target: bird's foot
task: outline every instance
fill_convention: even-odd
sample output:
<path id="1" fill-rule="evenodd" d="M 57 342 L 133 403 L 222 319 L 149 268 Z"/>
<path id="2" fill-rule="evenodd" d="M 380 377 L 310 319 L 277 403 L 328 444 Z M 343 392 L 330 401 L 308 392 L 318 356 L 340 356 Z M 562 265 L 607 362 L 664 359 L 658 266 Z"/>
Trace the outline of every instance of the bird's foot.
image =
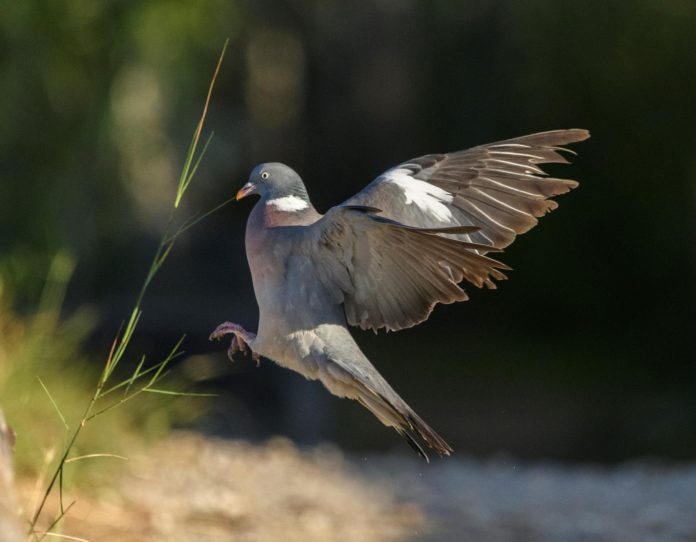
<path id="1" fill-rule="evenodd" d="M 251 349 L 251 344 L 256 338 L 256 334 L 247 331 L 239 325 L 229 322 L 224 322 L 218 326 L 209 336 L 209 340 L 218 340 L 226 335 L 230 334 L 234 335 L 227 351 L 228 358 L 233 362 L 233 357 L 236 352 L 240 351 L 246 355 L 248 348 L 251 352 L 252 358 L 258 366 L 260 363 L 260 355 Z"/>

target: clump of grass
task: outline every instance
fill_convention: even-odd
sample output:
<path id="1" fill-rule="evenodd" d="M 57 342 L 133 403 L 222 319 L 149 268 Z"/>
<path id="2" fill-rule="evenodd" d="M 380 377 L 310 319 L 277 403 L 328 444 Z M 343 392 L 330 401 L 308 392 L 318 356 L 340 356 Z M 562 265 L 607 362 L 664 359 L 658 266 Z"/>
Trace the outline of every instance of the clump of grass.
<path id="1" fill-rule="evenodd" d="M 32 316 L 20 317 L 11 310 L 8 295 L 0 285 L 0 404 L 17 435 L 15 449 L 15 469 L 21 478 L 38 477 L 43 470 L 55 464 L 71 420 L 79 420 L 85 406 L 85 401 L 93 392 L 99 373 L 83 352 L 83 345 L 93 326 L 94 316 L 89 310 L 83 310 L 65 319 L 60 319 L 60 308 L 64 291 L 74 263 L 68 255 L 60 252 L 53 260 L 39 308 Z M 179 409 L 164 397 L 148 394 L 136 402 L 128 402 L 111 413 L 105 423 L 89 424 L 73 447 L 73 457 L 106 452 L 120 456 L 140 446 L 145 440 L 162 435 L 174 424 L 182 421 L 190 406 Z M 87 488 L 114 463 L 78 461 L 72 463 L 67 476 Z"/>
<path id="2" fill-rule="evenodd" d="M 182 336 L 164 358 L 153 363 L 141 357 L 133 373 L 125 380 L 114 382 L 115 371 L 124 358 L 142 316 L 141 305 L 149 286 L 166 260 L 179 236 L 189 228 L 227 202 L 200 216 L 176 226 L 177 210 L 193 179 L 212 136 L 198 149 L 212 92 L 227 46 L 227 41 L 222 50 L 210 84 L 202 114 L 194 132 L 182 170 L 168 220 L 129 317 L 111 345 L 103 367 L 89 393 L 85 394 L 91 374 L 83 374 L 79 360 L 79 346 L 88 329 L 84 318 L 75 317 L 59 325 L 57 308 L 63 295 L 59 284 L 65 284 L 72 265 L 69 259 L 60 255 L 54 262 L 38 316 L 25 322 L 9 319 L 5 322 L 0 321 L 2 344 L 16 345 L 12 354 L 14 361 L 5 365 L 6 375 L 0 375 L 0 386 L 4 387 L 2 395 L 11 394 L 13 389 L 27 390 L 24 396 L 7 402 L 8 418 L 13 419 L 16 429 L 21 432 L 23 427 L 45 426 L 48 443 L 42 444 L 23 441 L 17 450 L 21 462 L 26 460 L 25 469 L 37 464 L 37 452 L 46 455 L 46 482 L 30 518 L 29 534 L 40 541 L 57 526 L 73 504 L 64 503 L 63 494 L 66 477 L 70 476 L 74 465 L 104 457 L 118 458 L 119 442 L 128 433 L 126 427 L 115 425 L 116 416 L 110 416 L 107 425 L 94 422 L 107 413 L 113 413 L 135 403 L 132 399 L 150 396 L 165 397 L 202 394 L 184 394 L 164 388 L 162 384 L 171 362 L 181 353 Z M 93 437 L 104 430 L 108 440 L 101 449 L 82 449 L 83 437 L 89 432 Z M 45 518 L 49 499 L 56 496 L 60 512 L 53 518 Z M 60 420 L 62 436 L 49 428 L 50 420 Z M 44 411 L 46 403 L 52 408 L 51 417 Z M 39 380 L 33 388 L 29 380 L 38 376 Z M 37 530 L 38 523 L 46 525 L 45 529 Z M 138 401 L 138 409 L 143 409 L 144 405 Z M 123 420 L 133 418 L 122 416 Z"/>

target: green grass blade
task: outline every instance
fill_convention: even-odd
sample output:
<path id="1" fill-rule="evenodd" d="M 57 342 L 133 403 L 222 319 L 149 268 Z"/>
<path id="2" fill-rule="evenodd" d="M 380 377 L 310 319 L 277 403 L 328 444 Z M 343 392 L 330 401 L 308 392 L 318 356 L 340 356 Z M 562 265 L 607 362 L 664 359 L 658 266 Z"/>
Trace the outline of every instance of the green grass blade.
<path id="1" fill-rule="evenodd" d="M 172 349 L 165 359 L 161 362 L 160 366 L 155 373 L 146 387 L 148 387 L 152 385 L 159 380 L 160 375 L 165 368 L 174 358 L 177 354 L 179 348 L 185 339 L 186 335 L 184 334 L 177 342 Z"/>
<path id="2" fill-rule="evenodd" d="M 52 529 L 61 521 L 68 512 L 74 505 L 77 501 L 73 501 L 59 514 L 44 532 L 40 533 L 41 534 L 39 541 L 43 540 L 44 537 L 51 534 Z"/>
<path id="3" fill-rule="evenodd" d="M 186 180 L 184 190 L 185 191 L 195 175 L 201 162 L 214 135 L 214 132 L 211 132 L 208 137 L 198 157 Z"/>
<path id="4" fill-rule="evenodd" d="M 121 405 L 127 401 L 138 395 L 143 390 L 141 389 L 134 392 L 129 395 L 124 396 L 119 400 L 97 411 L 92 413 L 83 420 L 86 422 L 88 422 L 97 417 L 116 407 Z"/>
<path id="5" fill-rule="evenodd" d="M 187 397 L 217 397 L 217 394 L 207 393 L 178 392 L 177 391 L 154 388 L 150 387 L 147 387 L 142 390 L 143 392 L 174 396 Z"/>
<path id="6" fill-rule="evenodd" d="M 66 430 L 69 430 L 69 426 L 64 415 L 62 413 L 56 402 L 50 393 L 48 389 L 40 377 L 37 376 L 38 381 L 45 392 L 65 427 Z"/>
<path id="7" fill-rule="evenodd" d="M 200 122 L 192 137 L 180 176 L 177 189 L 177 193 L 174 205 L 177 209 L 188 186 L 187 181 L 189 172 L 199 137 L 198 127 L 200 127 Z"/>
<path id="8" fill-rule="evenodd" d="M 128 379 L 128 383 L 124 391 L 124 395 L 127 395 L 132 385 L 136 380 L 142 376 L 141 370 L 147 356 L 143 355 L 138 365 L 132 375 L 130 379 Z"/>
<path id="9" fill-rule="evenodd" d="M 229 39 L 227 39 L 224 44 L 215 70 L 209 86 L 208 92 L 201 117 L 198 125 L 194 133 L 179 181 L 176 198 L 174 204 L 174 209 L 178 208 L 182 198 L 190 182 L 190 177 L 189 172 L 202 131 L 205 119 L 207 115 L 209 105 L 213 89 L 221 67 L 227 47 L 229 43 Z"/>
<path id="10" fill-rule="evenodd" d="M 140 320 L 142 313 L 138 304 L 134 307 L 125 329 L 111 360 L 105 369 L 102 378 L 102 383 L 105 383 L 111 375 L 123 356 L 129 344 L 133 334 Z"/>
<path id="11" fill-rule="evenodd" d="M 152 366 L 140 371 L 137 375 L 135 373 L 130 377 L 116 384 L 104 391 L 100 393 L 99 398 L 102 398 L 117 390 L 127 386 L 130 387 L 139 379 L 146 375 L 151 373 L 159 368 L 167 360 L 163 360 Z M 173 355 L 172 360 L 184 354 L 184 352 L 179 352 L 174 357 Z"/>
<path id="12" fill-rule="evenodd" d="M 185 222 L 177 232 L 172 236 L 168 240 L 168 242 L 176 239 L 180 235 L 206 218 L 231 202 L 235 201 L 235 196 L 232 197 L 199 216 L 193 217 Z"/>

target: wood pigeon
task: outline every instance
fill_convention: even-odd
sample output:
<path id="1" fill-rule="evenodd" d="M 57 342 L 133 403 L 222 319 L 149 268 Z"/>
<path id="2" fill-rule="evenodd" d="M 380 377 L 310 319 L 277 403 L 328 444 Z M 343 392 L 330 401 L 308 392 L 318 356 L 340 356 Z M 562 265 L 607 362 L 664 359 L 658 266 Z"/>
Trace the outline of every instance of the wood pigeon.
<path id="1" fill-rule="evenodd" d="M 468 300 L 459 283 L 465 280 L 478 287 L 496 288 L 494 280 L 503 280 L 509 267 L 485 254 L 500 251 L 537 224 L 537 218 L 558 207 L 556 202 L 548 199 L 577 187 L 577 181 L 547 177 L 538 165 L 546 163 L 567 163 L 561 145 L 582 141 L 590 136 L 586 130 L 572 129 L 539 133 L 445 154 L 429 154 L 403 163 L 381 174 L 359 193 L 321 215 L 314 208 L 301 178 L 290 167 L 279 163 L 264 163 L 254 168 L 247 183 L 236 194 L 237 201 L 251 194 L 261 196 L 249 216 L 246 231 L 246 251 L 260 313 L 257 335 L 227 321 L 210 334 L 210 340 L 233 334 L 228 356 L 249 346 L 257 363 L 261 355 L 312 380 L 320 380 L 333 395 L 357 400 L 385 425 L 394 428 L 424 459 L 428 458 L 416 436 L 442 456 L 454 450 L 409 407 L 368 360 L 349 333 L 348 324 L 363 329 L 397 331 L 426 321 L 436 304 Z"/>

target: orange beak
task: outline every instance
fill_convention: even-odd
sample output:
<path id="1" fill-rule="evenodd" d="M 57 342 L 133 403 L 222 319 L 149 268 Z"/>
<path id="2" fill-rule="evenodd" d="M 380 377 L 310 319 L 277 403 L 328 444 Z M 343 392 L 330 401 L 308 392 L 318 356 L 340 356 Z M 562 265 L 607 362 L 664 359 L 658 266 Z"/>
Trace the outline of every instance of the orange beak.
<path id="1" fill-rule="evenodd" d="M 242 199 L 254 191 L 255 187 L 256 188 L 254 184 L 250 182 L 247 182 L 237 193 L 235 197 L 236 200 L 238 201 Z"/>

